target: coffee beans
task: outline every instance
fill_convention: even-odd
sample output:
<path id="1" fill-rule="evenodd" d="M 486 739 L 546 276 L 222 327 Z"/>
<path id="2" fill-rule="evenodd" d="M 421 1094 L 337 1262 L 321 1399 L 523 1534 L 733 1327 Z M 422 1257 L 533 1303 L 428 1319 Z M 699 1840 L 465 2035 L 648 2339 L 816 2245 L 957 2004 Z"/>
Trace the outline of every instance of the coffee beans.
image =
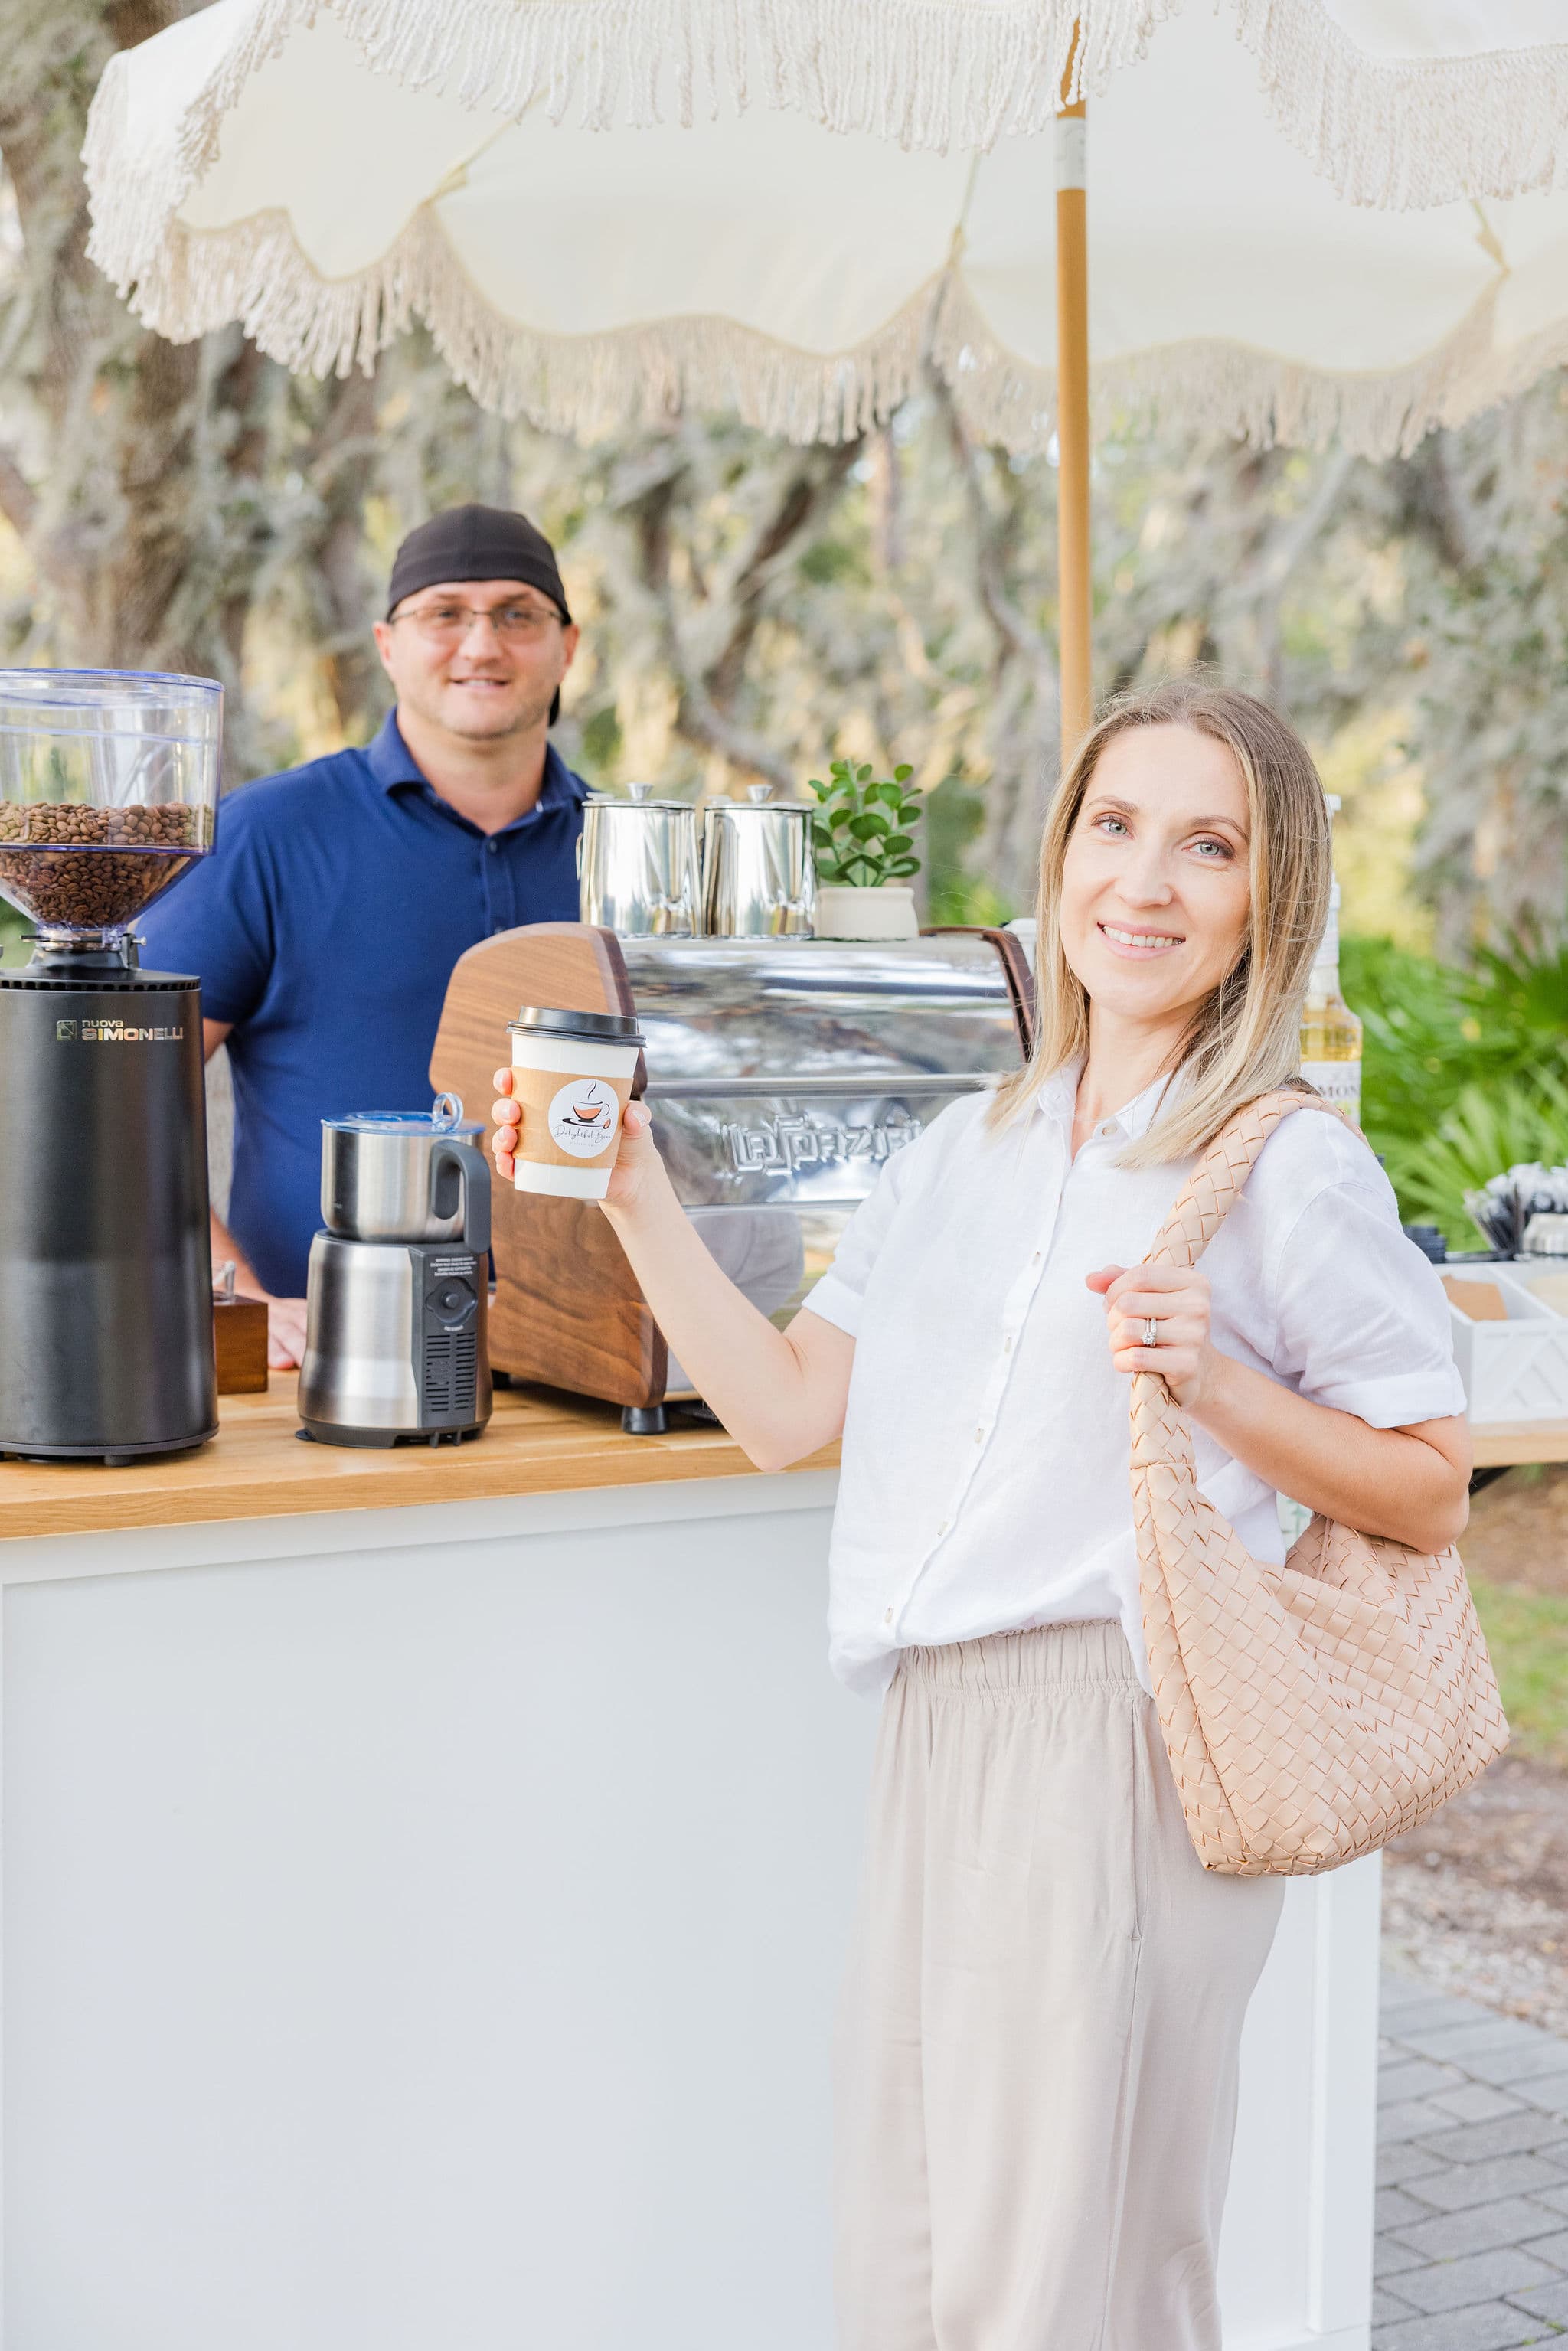
<path id="1" fill-rule="evenodd" d="M 207 812 L 181 802 L 107 806 L 78 801 L 18 801 L 0 799 L 0 842 L 18 841 L 68 847 L 101 847 L 117 844 L 165 851 L 197 845 Z"/>
<path id="2" fill-rule="evenodd" d="M 0 801 L 0 893 L 41 925 L 106 931 L 125 926 L 186 868 L 191 857 L 178 852 L 207 846 L 208 811 L 178 802 L 108 806 L 75 801 Z"/>

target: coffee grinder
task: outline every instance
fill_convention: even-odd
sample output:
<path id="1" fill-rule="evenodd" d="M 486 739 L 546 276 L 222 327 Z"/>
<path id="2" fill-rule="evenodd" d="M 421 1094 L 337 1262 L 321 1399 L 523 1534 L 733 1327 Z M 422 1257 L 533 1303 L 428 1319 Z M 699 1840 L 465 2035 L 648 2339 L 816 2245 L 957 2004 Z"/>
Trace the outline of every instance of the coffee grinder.
<path id="1" fill-rule="evenodd" d="M 140 969 L 134 920 L 213 846 L 220 765 L 223 689 L 214 681 L 151 673 L 0 671 L 0 894 L 33 920 L 33 955 L 25 967 L 0 973 L 0 1454 L 116 1462 L 193 1447 L 216 1431 L 201 1003 L 196 978 Z"/>

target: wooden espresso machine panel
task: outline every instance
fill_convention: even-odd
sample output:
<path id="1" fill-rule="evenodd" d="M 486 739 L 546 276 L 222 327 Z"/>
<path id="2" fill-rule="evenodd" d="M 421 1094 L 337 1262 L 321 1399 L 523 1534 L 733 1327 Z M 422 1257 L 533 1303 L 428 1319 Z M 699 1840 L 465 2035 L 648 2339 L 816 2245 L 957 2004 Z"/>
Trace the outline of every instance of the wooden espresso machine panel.
<path id="1" fill-rule="evenodd" d="M 546 1384 L 633 1407 L 653 1406 L 665 1395 L 667 1351 L 619 1243 L 597 1203 L 522 1193 L 497 1182 L 493 1196 L 493 1250 L 497 1287 L 489 1319 L 490 1364 L 517 1380 Z M 451 1091 L 487 1118 L 497 1071 L 510 1061 L 509 1023 L 524 1004 L 628 1014 L 636 1010 L 620 944 L 612 933 L 580 924 L 546 924 L 498 934 L 465 953 L 452 973 L 430 1067 L 434 1088 Z"/>
<path id="2" fill-rule="evenodd" d="M 658 1143 L 680 1199 L 715 1255 L 763 1311 L 785 1322 L 827 1264 L 839 1234 L 886 1162 L 946 1105 L 1018 1067 L 1031 1037 L 1032 997 L 1028 962 L 1017 939 L 1006 932 L 943 930 L 891 945 L 786 939 L 624 938 L 581 924 L 547 924 L 500 934 L 467 951 L 452 974 L 431 1064 L 433 1084 L 487 1111 L 496 1071 L 509 1060 L 507 1024 L 524 1004 L 636 1015 L 646 1036 L 644 1085 Z M 517 1380 L 546 1384 L 646 1412 L 689 1391 L 599 1206 L 497 1187 L 493 1216 L 497 1296 L 490 1317 L 491 1365 Z"/>

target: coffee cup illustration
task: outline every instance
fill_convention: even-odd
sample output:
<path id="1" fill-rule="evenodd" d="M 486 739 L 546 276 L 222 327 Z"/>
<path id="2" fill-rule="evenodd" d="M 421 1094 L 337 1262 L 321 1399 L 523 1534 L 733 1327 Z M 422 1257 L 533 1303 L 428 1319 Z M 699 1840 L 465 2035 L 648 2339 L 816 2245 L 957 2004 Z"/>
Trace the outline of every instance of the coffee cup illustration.
<path id="1" fill-rule="evenodd" d="M 613 1089 L 601 1081 L 589 1080 L 562 1090 L 551 1103 L 550 1132 L 563 1148 L 598 1151 L 614 1130 L 619 1104 Z M 557 1132 L 558 1126 L 568 1130 L 564 1135 Z"/>

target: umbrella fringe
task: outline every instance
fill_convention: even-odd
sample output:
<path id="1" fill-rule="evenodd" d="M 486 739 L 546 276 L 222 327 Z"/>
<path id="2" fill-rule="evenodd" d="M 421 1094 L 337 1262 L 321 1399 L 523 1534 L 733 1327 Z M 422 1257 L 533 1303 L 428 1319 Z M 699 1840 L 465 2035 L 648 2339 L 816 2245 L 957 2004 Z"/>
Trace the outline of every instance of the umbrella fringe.
<path id="1" fill-rule="evenodd" d="M 257 346 L 287 367 L 320 375 L 373 369 L 377 354 L 417 320 L 425 324 L 448 367 L 484 408 L 587 441 L 689 411 L 733 413 L 752 426 L 796 443 L 841 442 L 883 423 L 915 388 L 926 360 L 939 368 L 974 438 L 1022 454 L 1045 448 L 1054 429 L 1054 375 L 997 341 L 958 266 L 925 283 L 875 333 L 850 350 L 822 355 L 789 346 L 738 322 L 711 316 L 669 319 L 581 336 L 554 336 L 500 318 L 466 276 L 433 209 L 423 206 L 379 264 L 351 278 L 324 282 L 310 266 L 280 210 L 215 233 L 166 225 L 156 263 L 121 285 L 137 314 L 155 331 L 182 341 L 237 319 Z M 1096 424 L 1103 431 L 1131 418 L 1245 440 L 1256 445 L 1342 446 L 1372 459 L 1409 453 L 1429 429 L 1460 423 L 1568 357 L 1568 320 L 1504 358 L 1493 349 L 1494 286 L 1451 337 L 1400 371 L 1385 374 L 1337 374 L 1230 343 L 1192 340 L 1097 365 L 1092 375 Z"/>
<path id="2" fill-rule="evenodd" d="M 157 266 L 120 287 L 139 318 L 170 340 L 185 341 L 235 320 L 260 349 L 287 367 L 319 376 L 372 371 L 378 354 L 416 321 L 423 322 L 449 370 L 482 407 L 588 442 L 629 426 L 651 426 L 685 410 L 732 412 L 762 431 L 799 444 L 842 442 L 883 423 L 916 386 L 942 281 L 922 287 L 876 334 L 845 354 L 811 355 L 723 317 L 686 318 L 579 336 L 546 334 L 503 319 L 471 283 L 430 208 L 423 206 L 379 264 L 350 279 L 324 281 L 302 255 L 286 214 L 275 210 L 218 233 L 170 228 Z"/>
<path id="3" fill-rule="evenodd" d="M 1320 0 L 1233 0 L 1238 36 L 1258 60 L 1260 81 L 1282 131 L 1313 168 L 1351 203 L 1388 210 L 1422 209 L 1464 198 L 1505 198 L 1550 185 L 1568 128 L 1568 39 L 1437 59 L 1389 59 L 1372 57 L 1357 47 Z"/>
<path id="4" fill-rule="evenodd" d="M 630 427 L 650 427 L 685 411 L 728 413 L 773 436 L 800 444 L 852 440 L 886 421 L 915 388 L 935 305 L 936 284 L 922 288 L 873 336 L 850 352 L 819 355 L 791 347 L 739 322 L 715 316 L 661 320 L 587 336 L 553 336 L 502 321 L 456 268 L 445 239 L 433 224 L 426 254 L 421 256 L 413 302 L 450 370 L 484 407 L 589 443 Z"/>
<path id="5" fill-rule="evenodd" d="M 1497 284 L 1486 289 L 1458 328 L 1441 343 L 1399 370 L 1366 374 L 1312 369 L 1281 355 L 1216 340 L 1184 341 L 1093 364 L 1091 403 L 1097 434 L 1131 424 L 1229 437 L 1260 447 L 1341 448 L 1373 460 L 1410 454 L 1430 430 L 1459 423 L 1531 383 L 1545 368 L 1568 358 L 1568 319 L 1505 358 L 1494 350 Z M 1051 371 L 1025 362 L 996 340 L 960 276 L 945 292 L 930 354 L 951 385 L 967 427 L 977 439 L 1022 454 L 1045 444 L 1054 429 L 1054 377 Z"/>
<path id="6" fill-rule="evenodd" d="M 166 217 L 216 155 L 223 122 L 251 78 L 299 26 L 326 16 L 359 45 L 372 68 L 511 120 L 538 106 L 557 122 L 571 113 L 588 129 L 694 117 L 750 103 L 754 76 L 768 106 L 800 112 L 836 131 L 867 131 L 909 149 L 987 151 L 1003 137 L 1041 131 L 1052 120 L 1082 0 L 641 0 L 632 24 L 623 0 L 452 0 L 420 10 L 402 0 L 257 0 L 240 39 L 188 105 L 160 172 Z M 1387 59 L 1360 50 L 1321 0 L 1229 0 L 1237 35 L 1257 59 L 1260 81 L 1285 135 L 1339 193 L 1358 204 L 1397 209 L 1522 193 L 1549 184 L 1568 124 L 1568 41 L 1460 57 Z M 1076 94 L 1098 94 L 1115 72 L 1143 57 L 1158 25 L 1178 12 L 1185 0 L 1100 0 L 1073 64 Z M 117 58 L 110 62 L 92 110 L 83 159 L 103 194 L 138 167 L 118 143 Z"/>
<path id="7" fill-rule="evenodd" d="M 883 0 L 859 11 L 844 0 L 640 0 L 633 26 L 619 0 L 451 0 L 437 16 L 417 21 L 403 0 L 332 0 L 335 20 L 359 42 L 371 67 L 510 119 L 542 102 L 557 121 L 572 110 L 585 128 L 695 118 L 750 103 L 754 78 L 771 106 L 801 112 L 835 131 L 867 131 L 908 148 L 989 147 L 1008 132 L 1045 127 L 1073 52 L 1074 24 L 1082 0 L 1046 0 L 1045 6 L 933 6 L 928 0 Z M 1092 80 L 1141 52 L 1152 26 L 1181 0 L 1110 0 L 1097 13 L 1081 78 Z"/>

